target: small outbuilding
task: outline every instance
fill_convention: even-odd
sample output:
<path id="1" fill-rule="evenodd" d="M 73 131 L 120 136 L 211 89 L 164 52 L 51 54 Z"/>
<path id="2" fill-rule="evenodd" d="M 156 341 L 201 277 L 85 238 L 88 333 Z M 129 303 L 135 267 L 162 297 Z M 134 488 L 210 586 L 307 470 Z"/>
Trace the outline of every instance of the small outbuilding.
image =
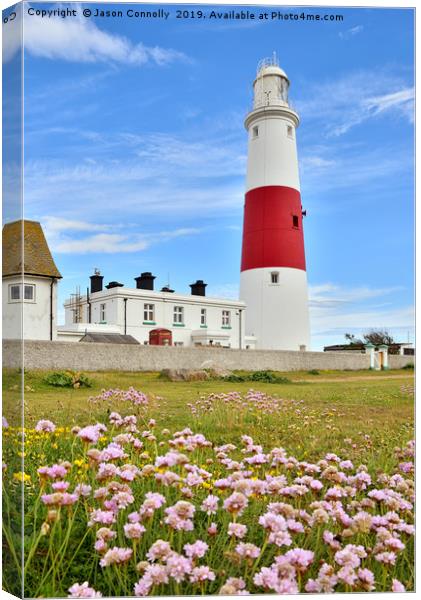
<path id="1" fill-rule="evenodd" d="M 44 340 L 56 339 L 57 287 L 57 282 L 62 277 L 53 259 L 41 226 L 39 222 L 27 220 L 18 220 L 4 225 L 2 242 L 3 256 L 3 339 L 21 339 L 24 330 L 25 339 Z"/>

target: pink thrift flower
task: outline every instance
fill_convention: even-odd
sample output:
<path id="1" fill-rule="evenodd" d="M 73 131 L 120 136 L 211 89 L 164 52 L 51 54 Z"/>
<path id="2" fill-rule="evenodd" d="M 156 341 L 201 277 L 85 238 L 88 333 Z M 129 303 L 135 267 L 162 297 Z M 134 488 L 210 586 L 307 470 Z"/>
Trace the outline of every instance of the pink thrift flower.
<path id="1" fill-rule="evenodd" d="M 128 548 L 122 548 L 114 546 L 114 547 L 107 551 L 103 557 L 100 561 L 100 566 L 103 567 L 109 566 L 113 564 L 119 564 L 129 561 L 133 553 L 132 549 Z"/>
<path id="2" fill-rule="evenodd" d="M 65 492 L 68 488 L 70 484 L 67 482 L 61 481 L 56 482 L 52 483 L 52 487 L 54 491 L 61 492 Z"/>
<path id="3" fill-rule="evenodd" d="M 192 571 L 192 565 L 191 561 L 187 558 L 175 552 L 173 552 L 167 557 L 166 561 L 167 573 L 178 583 L 184 580 Z"/>
<path id="4" fill-rule="evenodd" d="M 54 466 L 48 467 L 40 467 L 37 472 L 41 477 L 45 476 L 51 479 L 55 479 L 64 478 L 67 474 L 68 469 L 64 465 L 56 464 L 52 465 Z"/>
<path id="5" fill-rule="evenodd" d="M 160 560 L 167 558 L 170 554 L 172 552 L 170 544 L 166 541 L 161 540 L 157 540 L 157 541 L 153 543 L 149 550 L 147 554 L 147 558 L 151 561 Z"/>
<path id="6" fill-rule="evenodd" d="M 218 508 L 219 498 L 216 496 L 211 494 L 202 502 L 201 509 L 202 511 L 206 512 L 207 515 L 216 514 Z"/>
<path id="7" fill-rule="evenodd" d="M 85 442 L 90 443 L 97 443 L 103 432 L 106 431 L 106 427 L 102 424 L 97 424 L 95 425 L 89 425 L 79 430 L 76 435 Z"/>
<path id="8" fill-rule="evenodd" d="M 56 426 L 52 421 L 48 420 L 39 420 L 35 426 L 35 430 L 39 432 L 46 432 L 51 433 L 55 431 L 56 427 Z"/>
<path id="9" fill-rule="evenodd" d="M 72 585 L 69 589 L 69 593 L 68 598 L 98 598 L 103 597 L 101 593 L 94 590 L 93 588 L 89 587 L 89 583 L 86 581 L 81 584 L 76 583 Z"/>
<path id="10" fill-rule="evenodd" d="M 288 551 L 284 556 L 289 560 L 290 564 L 294 566 L 297 570 L 301 572 L 306 570 L 313 561 L 314 557 L 314 553 L 312 551 L 299 548 L 295 548 Z"/>
<path id="11" fill-rule="evenodd" d="M 90 518 L 88 522 L 88 526 L 92 526 L 95 523 L 99 523 L 105 525 L 109 525 L 114 523 L 116 519 L 115 515 L 113 511 L 105 511 L 100 509 L 96 509 L 91 512 Z"/>
<path id="12" fill-rule="evenodd" d="M 215 581 L 215 573 L 207 566 L 201 566 L 193 568 L 192 572 L 190 576 L 190 581 L 193 583 L 200 583 L 206 581 Z"/>
<path id="13" fill-rule="evenodd" d="M 352 586 L 354 585 L 357 579 L 357 573 L 356 575 L 354 568 L 349 564 L 347 564 L 341 568 L 337 573 L 337 578 L 341 581 L 347 585 Z"/>
<path id="14" fill-rule="evenodd" d="M 260 554 L 260 548 L 253 544 L 241 542 L 236 546 L 235 550 L 238 555 L 243 558 L 252 559 L 257 558 Z"/>
<path id="15" fill-rule="evenodd" d="M 235 492 L 225 500 L 223 504 L 224 509 L 231 513 L 235 515 L 241 515 L 248 504 L 248 500 L 246 496 L 239 492 Z"/>
<path id="16" fill-rule="evenodd" d="M 146 530 L 141 524 L 137 523 L 128 523 L 124 525 L 124 532 L 126 537 L 130 539 L 140 539 L 142 535 Z"/>
<path id="17" fill-rule="evenodd" d="M 202 558 L 208 550 L 208 544 L 198 539 L 195 543 L 191 544 L 184 544 L 184 551 L 187 557 L 193 560 L 197 558 Z"/>
<path id="18" fill-rule="evenodd" d="M 359 568 L 357 573 L 360 581 L 365 592 L 366 591 L 371 591 L 375 589 L 375 578 L 373 572 L 366 568 L 362 569 L 363 568 Z"/>
<path id="19" fill-rule="evenodd" d="M 383 552 L 375 555 L 375 559 L 379 562 L 380 562 L 386 565 L 394 565 L 396 561 L 396 554 L 393 552 Z"/>
<path id="20" fill-rule="evenodd" d="M 396 579 L 393 579 L 392 582 L 392 586 L 391 591 L 397 593 L 406 591 L 406 589 L 400 581 Z"/>
<path id="21" fill-rule="evenodd" d="M 231 538 L 233 536 L 240 539 L 244 538 L 247 532 L 247 526 L 239 523 L 229 523 L 228 528 L 228 534 Z"/>

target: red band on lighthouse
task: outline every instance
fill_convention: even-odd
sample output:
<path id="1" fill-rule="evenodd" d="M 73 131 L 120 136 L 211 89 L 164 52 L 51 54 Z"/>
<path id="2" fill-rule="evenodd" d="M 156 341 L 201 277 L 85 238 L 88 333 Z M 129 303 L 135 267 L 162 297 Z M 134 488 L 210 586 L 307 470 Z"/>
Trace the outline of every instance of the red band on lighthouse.
<path id="1" fill-rule="evenodd" d="M 302 221 L 302 211 L 300 194 L 296 189 L 282 186 L 267 186 L 253 189 L 246 193 L 245 200 L 242 256 L 241 271 L 252 269 L 270 267 L 285 267 L 306 270 Z"/>

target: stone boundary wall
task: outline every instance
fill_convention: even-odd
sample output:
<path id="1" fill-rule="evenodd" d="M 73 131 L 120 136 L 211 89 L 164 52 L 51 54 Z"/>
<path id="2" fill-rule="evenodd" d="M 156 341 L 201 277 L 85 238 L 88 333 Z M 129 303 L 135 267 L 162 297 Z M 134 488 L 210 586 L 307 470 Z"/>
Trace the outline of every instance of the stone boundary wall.
<path id="1" fill-rule="evenodd" d="M 310 352 L 288 351 L 242 350 L 206 347 L 183 348 L 179 347 L 120 345 L 101 343 L 81 343 L 57 341 L 29 341 L 24 342 L 24 368 L 44 370 L 65 369 L 89 371 L 113 370 L 128 371 L 159 371 L 165 368 L 178 369 L 199 369 L 217 367 L 232 370 L 241 369 L 253 371 L 266 369 L 282 371 L 307 370 L 315 369 L 354 370 L 369 368 L 369 355 L 352 352 Z M 20 342 L 16 340 L 3 340 L 3 367 L 16 368 L 21 367 L 20 356 Z M 390 362 L 392 368 L 399 368 L 408 363 L 412 363 L 414 357 L 392 356 Z"/>
<path id="2" fill-rule="evenodd" d="M 391 369 L 398 369 L 402 368 L 408 364 L 412 364 L 415 365 L 415 356 L 406 355 L 400 356 L 402 355 L 389 355 L 388 357 L 389 365 Z"/>

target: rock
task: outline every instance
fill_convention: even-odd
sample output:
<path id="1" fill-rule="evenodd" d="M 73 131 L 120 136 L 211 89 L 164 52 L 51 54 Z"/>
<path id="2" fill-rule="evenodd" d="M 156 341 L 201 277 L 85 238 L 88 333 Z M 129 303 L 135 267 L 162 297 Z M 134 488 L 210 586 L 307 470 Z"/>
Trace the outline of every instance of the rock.
<path id="1" fill-rule="evenodd" d="M 214 367 L 208 370 L 208 371 L 211 377 L 214 378 L 223 378 L 233 375 L 232 371 L 229 370 L 224 368 L 218 367 Z"/>
<path id="2" fill-rule="evenodd" d="M 204 370 L 182 369 L 163 369 L 161 372 L 161 376 L 165 377 L 171 381 L 198 381 L 205 380 L 209 379 L 209 374 Z"/>

